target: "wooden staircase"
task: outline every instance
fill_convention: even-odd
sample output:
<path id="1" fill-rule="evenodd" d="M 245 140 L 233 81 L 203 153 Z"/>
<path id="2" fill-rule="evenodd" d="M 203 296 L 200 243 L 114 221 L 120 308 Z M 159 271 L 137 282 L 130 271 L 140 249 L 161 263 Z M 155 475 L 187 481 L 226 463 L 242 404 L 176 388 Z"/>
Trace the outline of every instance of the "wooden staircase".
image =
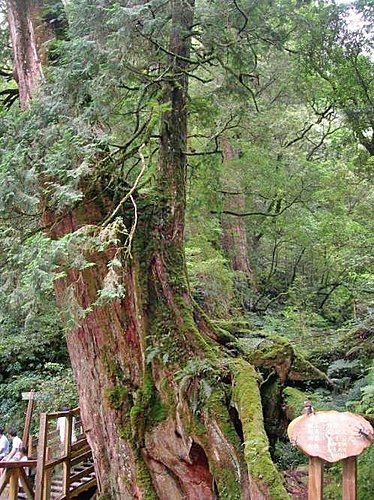
<path id="1" fill-rule="evenodd" d="M 96 487 L 96 481 L 92 453 L 83 431 L 79 416 L 79 408 L 70 411 L 57 413 L 41 414 L 39 436 L 37 442 L 29 442 L 29 456 L 35 457 L 26 462 L 0 462 L 0 473 L 4 468 L 4 473 L 0 482 L 0 499 L 17 500 L 23 499 L 32 500 L 67 500 L 72 499 Z M 56 428 L 56 422 L 58 418 L 66 418 L 64 443 L 60 443 L 60 435 Z M 25 467 L 29 468 L 31 472 L 31 478 L 26 476 Z M 31 480 L 34 476 L 34 488 Z M 76 439 L 72 442 L 75 435 Z"/>
<path id="2" fill-rule="evenodd" d="M 97 484 L 92 462 L 84 462 L 77 466 L 72 468 L 71 471 L 69 493 L 69 498 L 74 498 L 78 496 L 82 493 L 92 488 Z M 51 500 L 57 500 L 67 498 L 63 492 L 63 479 L 62 475 L 57 475 L 51 480 L 50 497 Z M 26 496 L 18 498 L 27 498 Z"/>
<path id="3" fill-rule="evenodd" d="M 35 499 L 40 500 L 68 500 L 74 498 L 96 486 L 96 479 L 91 451 L 82 428 L 79 416 L 79 408 L 69 411 L 56 413 L 42 414 L 40 420 L 37 469 L 35 484 Z M 58 433 L 54 430 L 50 431 L 51 422 L 55 423 L 57 419 L 62 417 L 66 419 L 65 434 L 65 440 L 61 449 Z M 74 435 L 77 435 L 77 440 L 72 443 Z"/>

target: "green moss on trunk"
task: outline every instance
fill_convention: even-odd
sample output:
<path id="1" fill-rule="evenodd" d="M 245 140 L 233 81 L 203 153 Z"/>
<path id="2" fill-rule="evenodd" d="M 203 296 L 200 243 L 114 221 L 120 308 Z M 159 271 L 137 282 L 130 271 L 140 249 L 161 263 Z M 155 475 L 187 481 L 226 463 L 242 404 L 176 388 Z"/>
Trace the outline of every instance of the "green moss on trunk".
<path id="1" fill-rule="evenodd" d="M 240 450 L 241 442 L 232 422 L 227 408 L 227 404 L 225 400 L 227 397 L 222 390 L 214 389 L 209 399 L 208 404 L 208 412 L 219 424 L 220 429 L 228 440 L 234 447 L 235 449 Z"/>
<path id="2" fill-rule="evenodd" d="M 138 437 L 138 442 L 142 443 L 143 441 L 145 431 L 150 429 L 167 418 L 168 414 L 168 407 L 160 398 L 157 390 L 154 385 L 151 375 L 148 372 L 145 376 L 143 386 L 137 390 L 134 396 L 134 404 L 129 413 L 129 417 L 133 435 Z"/>
<path id="3" fill-rule="evenodd" d="M 242 492 L 241 487 L 236 476 L 232 471 L 222 469 L 216 472 L 215 479 L 216 483 L 219 494 L 219 498 L 227 500 L 242 500 Z"/>
<path id="4" fill-rule="evenodd" d="M 151 476 L 148 468 L 144 461 L 142 456 L 139 450 L 138 450 L 135 457 L 136 461 L 136 475 L 137 481 L 142 491 L 142 500 L 157 500 L 158 497 L 154 489 Z"/>

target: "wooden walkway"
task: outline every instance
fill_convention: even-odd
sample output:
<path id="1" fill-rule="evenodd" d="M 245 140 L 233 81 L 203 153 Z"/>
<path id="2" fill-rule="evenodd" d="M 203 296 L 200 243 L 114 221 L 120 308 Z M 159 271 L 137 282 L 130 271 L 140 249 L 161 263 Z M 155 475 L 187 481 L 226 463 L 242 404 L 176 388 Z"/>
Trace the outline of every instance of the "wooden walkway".
<path id="1" fill-rule="evenodd" d="M 0 477 L 0 499 L 16 500 L 20 499 L 37 500 L 68 500 L 74 498 L 96 486 L 96 479 L 91 451 L 81 425 L 79 408 L 70 411 L 53 413 L 41 413 L 39 436 L 37 442 L 29 440 L 29 449 L 28 454 L 30 460 L 22 462 L 0 462 L 0 474 L 4 470 Z M 56 428 L 57 419 L 64 421 L 64 439 L 61 444 L 61 434 Z M 30 475 L 25 474 L 24 470 L 26 466 L 30 471 Z"/>

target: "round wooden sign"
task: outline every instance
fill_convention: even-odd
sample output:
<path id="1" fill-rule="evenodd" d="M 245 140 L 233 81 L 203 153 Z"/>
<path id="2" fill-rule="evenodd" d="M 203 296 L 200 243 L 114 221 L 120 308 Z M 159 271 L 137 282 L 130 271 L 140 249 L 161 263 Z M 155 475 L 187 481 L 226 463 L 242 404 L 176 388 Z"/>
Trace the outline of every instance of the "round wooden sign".
<path id="1" fill-rule="evenodd" d="M 288 435 L 292 444 L 296 446 L 307 455 L 313 457 L 318 457 L 329 462 L 336 462 L 349 457 L 360 455 L 365 448 L 369 447 L 374 437 L 374 432 L 370 423 L 359 415 L 347 412 L 327 411 L 322 411 L 307 415 L 303 415 L 293 420 L 288 427 Z"/>

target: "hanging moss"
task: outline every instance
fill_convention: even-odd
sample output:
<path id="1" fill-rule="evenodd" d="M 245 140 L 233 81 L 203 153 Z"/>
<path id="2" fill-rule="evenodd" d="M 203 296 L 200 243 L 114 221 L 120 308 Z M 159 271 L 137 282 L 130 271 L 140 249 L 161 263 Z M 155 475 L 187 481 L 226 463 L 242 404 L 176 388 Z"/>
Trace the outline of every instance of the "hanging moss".
<path id="1" fill-rule="evenodd" d="M 233 400 L 238 410 L 243 429 L 244 439 L 244 453 L 249 473 L 261 490 L 268 494 L 269 499 L 280 500 L 289 498 L 283 484 L 281 476 L 271 459 L 269 452 L 269 443 L 264 428 L 260 393 L 257 382 L 257 376 L 256 372 L 252 366 L 242 360 L 237 360 L 232 363 L 232 367 L 234 375 Z"/>

